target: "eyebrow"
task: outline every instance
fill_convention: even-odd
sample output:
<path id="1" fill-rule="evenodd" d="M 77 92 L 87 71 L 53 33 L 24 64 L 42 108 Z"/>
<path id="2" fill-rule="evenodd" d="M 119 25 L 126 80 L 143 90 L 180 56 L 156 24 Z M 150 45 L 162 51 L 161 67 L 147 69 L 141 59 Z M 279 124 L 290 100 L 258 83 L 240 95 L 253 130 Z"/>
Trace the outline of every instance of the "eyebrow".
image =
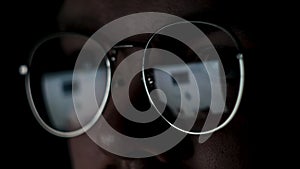
<path id="1" fill-rule="evenodd" d="M 182 17 L 185 19 L 189 21 L 202 21 L 210 23 L 212 23 L 221 27 L 230 33 L 237 42 L 237 46 L 238 45 L 240 49 L 246 49 L 254 47 L 250 44 L 246 44 L 250 42 L 249 41 L 247 33 L 247 25 L 244 24 L 246 23 L 242 23 L 238 22 L 241 20 L 235 20 L 235 19 L 231 17 L 230 18 L 231 14 L 226 15 L 226 12 L 219 12 L 216 11 L 212 12 L 206 12 L 200 13 L 202 12 L 196 12 Z M 211 33 L 215 33 L 213 32 L 208 32 Z"/>
<path id="2" fill-rule="evenodd" d="M 90 37 L 102 26 L 95 26 L 95 24 L 87 24 L 86 25 L 87 21 L 82 19 L 77 19 L 77 20 L 69 22 L 62 22 L 64 23 L 60 25 L 60 31 L 77 33 L 88 37 Z M 151 36 L 151 34 L 147 33 L 145 34 L 140 34 L 132 36 L 122 40 L 116 44 L 116 46 L 120 46 L 121 48 L 125 45 L 129 45 L 128 44 L 135 46 L 141 46 L 145 45 L 150 38 Z M 91 23 L 97 23 L 97 21 L 91 21 L 91 19 L 90 18 Z"/>
<path id="3" fill-rule="evenodd" d="M 65 22 L 59 25 L 59 30 L 65 32 L 72 32 L 81 34 L 86 36 L 90 36 L 95 32 L 98 30 L 93 26 L 90 24 L 85 24 L 86 21 L 82 21 L 82 19 L 78 20 L 75 21 L 77 22 Z"/>

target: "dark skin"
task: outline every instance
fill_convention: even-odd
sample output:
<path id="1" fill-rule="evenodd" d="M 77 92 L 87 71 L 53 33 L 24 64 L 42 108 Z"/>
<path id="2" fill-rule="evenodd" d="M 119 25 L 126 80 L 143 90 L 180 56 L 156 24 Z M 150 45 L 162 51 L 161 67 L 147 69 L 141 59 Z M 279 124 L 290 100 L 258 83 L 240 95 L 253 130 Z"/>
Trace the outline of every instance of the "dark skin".
<path id="1" fill-rule="evenodd" d="M 247 119 L 239 112 L 230 124 L 221 130 L 213 134 L 205 143 L 198 144 L 198 136 L 194 136 L 188 135 L 182 142 L 172 149 L 160 155 L 148 158 L 134 159 L 120 157 L 104 150 L 96 144 L 85 134 L 69 139 L 69 146 L 71 159 L 73 168 L 78 169 L 91 169 L 128 168 L 132 169 L 147 168 L 165 168 L 208 169 L 223 168 L 234 169 L 247 168 L 249 163 L 247 138 L 246 137 Z M 146 1 L 131 0 L 127 1 L 109 0 L 65 0 L 58 17 L 59 26 L 62 31 L 76 31 L 81 33 L 90 34 L 97 30 L 106 23 L 123 16 L 133 13 L 150 11 L 163 12 L 195 20 L 204 20 L 209 22 L 213 22 L 222 18 L 214 18 L 214 9 L 218 2 L 205 0 L 188 1 L 180 0 L 175 2 L 172 0 Z M 127 123 L 120 117 L 115 109 L 111 100 L 108 100 L 108 105 L 103 113 L 106 119 L 115 129 L 119 129 L 126 133 L 125 127 Z M 233 25 L 232 29 L 242 43 L 245 48 L 251 48 L 253 45 L 247 37 L 247 33 L 239 29 L 239 25 Z M 108 137 L 110 133 L 102 133 L 103 137 Z M 114 140 L 111 140 L 110 145 L 114 146 Z M 130 134 L 136 132 L 131 130 Z M 193 17 L 195 14 L 200 17 Z"/>

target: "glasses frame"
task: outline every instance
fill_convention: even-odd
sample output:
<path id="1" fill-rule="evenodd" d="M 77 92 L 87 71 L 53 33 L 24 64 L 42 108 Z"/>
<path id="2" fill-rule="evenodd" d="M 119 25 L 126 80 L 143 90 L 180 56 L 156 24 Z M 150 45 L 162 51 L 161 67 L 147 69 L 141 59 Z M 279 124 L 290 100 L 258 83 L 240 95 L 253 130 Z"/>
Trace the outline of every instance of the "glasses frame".
<path id="1" fill-rule="evenodd" d="M 42 118 L 39 114 L 34 103 L 31 91 L 30 82 L 30 68 L 34 54 L 39 47 L 45 42 L 52 39 L 60 37 L 64 35 L 73 36 L 79 36 L 87 38 L 86 36 L 80 34 L 68 32 L 61 32 L 59 33 L 53 34 L 49 36 L 48 36 L 35 45 L 30 55 L 29 61 L 27 65 L 22 65 L 21 64 L 20 69 L 27 70 L 23 72 L 20 71 L 21 75 L 25 75 L 25 85 L 27 97 L 29 104 L 34 116 L 40 125 L 47 131 L 52 134 L 60 137 L 64 137 L 69 138 L 78 136 L 82 134 L 86 131 L 88 130 L 96 123 L 100 116 L 102 111 L 104 110 L 109 94 L 109 90 L 111 82 L 111 69 L 110 62 L 107 57 L 105 61 L 106 62 L 107 72 L 107 80 L 105 92 L 103 101 L 99 107 L 99 108 L 96 114 L 92 119 L 90 122 L 78 129 L 73 131 L 61 131 L 49 126 Z"/>
<path id="2" fill-rule="evenodd" d="M 242 97 L 244 88 L 245 76 L 245 71 L 244 66 L 243 55 L 241 51 L 240 45 L 239 43 L 232 33 L 231 33 L 226 29 L 218 25 L 207 22 L 201 21 L 181 21 L 179 22 L 173 23 L 165 26 L 156 31 L 150 38 L 147 43 L 145 49 L 149 46 L 151 41 L 157 33 L 158 35 L 161 30 L 162 30 L 170 26 L 187 23 L 198 24 L 202 24 L 212 26 L 217 28 L 225 32 L 233 41 L 235 45 L 235 46 L 238 50 L 238 54 L 236 55 L 236 59 L 238 59 L 239 63 L 240 77 L 238 93 L 236 102 L 230 115 L 222 124 L 215 128 L 205 131 L 197 132 L 193 132 L 182 129 L 174 125 L 170 122 L 163 116 L 161 116 L 169 125 L 178 130 L 187 134 L 194 135 L 206 135 L 211 134 L 225 127 L 233 118 L 236 114 L 240 104 Z M 142 69 L 142 73 L 143 83 L 148 97 L 150 102 L 158 113 L 162 114 L 155 105 L 150 95 L 147 84 L 147 80 L 148 80 L 144 70 L 145 70 L 145 62 L 146 50 L 144 50 L 143 62 Z M 203 130 L 204 126 L 202 129 Z"/>
<path id="3" fill-rule="evenodd" d="M 106 57 L 105 60 L 107 68 L 107 80 L 104 99 L 100 106 L 100 107 L 96 114 L 90 122 L 81 128 L 73 131 L 66 131 L 66 132 L 55 129 L 49 126 L 42 118 L 39 114 L 35 106 L 31 92 L 30 81 L 30 68 L 33 56 L 38 47 L 48 40 L 64 35 L 74 35 L 78 36 L 87 37 L 87 36 L 76 33 L 68 32 L 61 32 L 48 36 L 35 45 L 30 55 L 28 63 L 19 67 L 20 74 L 25 76 L 25 86 L 27 97 L 29 104 L 34 116 L 38 122 L 45 130 L 54 135 L 61 137 L 70 138 L 78 136 L 82 134 L 91 128 L 97 121 L 100 117 L 104 109 L 107 102 L 110 91 L 111 83 L 111 62 L 113 62 L 115 58 L 110 58 Z M 235 116 L 240 105 L 243 93 L 245 80 L 245 73 L 243 56 L 240 45 L 238 41 L 234 36 L 234 34 L 229 32 L 228 30 L 218 25 L 206 22 L 200 21 L 183 21 L 170 24 L 163 27 L 154 33 L 153 34 L 148 41 L 145 47 L 145 50 L 150 44 L 150 42 L 155 35 L 156 34 L 163 29 L 173 25 L 184 23 L 198 23 L 216 27 L 225 32 L 232 39 L 236 46 L 239 52 L 236 56 L 239 62 L 240 77 L 238 93 L 236 102 L 234 107 L 230 115 L 222 124 L 215 128 L 206 131 L 196 132 L 187 131 L 177 127 L 170 122 L 163 116 L 162 117 L 169 125 L 182 132 L 193 135 L 204 135 L 211 134 L 225 127 L 233 118 Z M 147 87 L 147 80 L 144 68 L 146 50 L 144 52 L 142 67 L 142 80 L 147 94 L 150 102 L 159 113 L 157 108 L 152 100 Z M 118 45 L 113 47 L 113 49 L 128 48 L 134 47 L 134 45 L 127 44 L 125 45 Z"/>

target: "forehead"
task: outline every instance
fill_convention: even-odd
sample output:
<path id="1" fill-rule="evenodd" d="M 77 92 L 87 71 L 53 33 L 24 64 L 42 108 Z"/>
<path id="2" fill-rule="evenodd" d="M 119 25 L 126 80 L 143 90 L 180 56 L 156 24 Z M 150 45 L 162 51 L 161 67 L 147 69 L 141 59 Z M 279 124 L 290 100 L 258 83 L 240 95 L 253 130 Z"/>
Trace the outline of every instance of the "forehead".
<path id="1" fill-rule="evenodd" d="M 255 46 L 249 38 L 245 29 L 245 25 L 249 20 L 246 19 L 247 13 L 249 14 L 249 5 L 248 0 L 244 1 L 234 0 L 228 0 L 224 1 L 220 0 L 146 0 L 143 1 L 139 0 L 128 0 L 124 1 L 120 0 L 65 0 L 58 16 L 58 26 L 61 31 L 68 31 L 75 32 L 87 35 L 91 35 L 100 28 L 113 20 L 129 14 L 140 12 L 162 12 L 178 16 L 188 20 L 196 20 L 214 23 L 214 24 L 225 25 L 231 28 L 235 33 L 245 48 L 251 48 Z M 138 25 L 131 25 L 132 28 L 136 27 Z M 253 4 L 257 4 L 254 1 Z"/>
<path id="2" fill-rule="evenodd" d="M 69 26 L 76 27 L 82 27 L 84 24 L 85 28 L 83 29 L 88 29 L 93 32 L 105 24 L 113 20 L 126 15 L 139 12 L 163 12 L 171 14 L 182 17 L 187 17 L 190 19 L 196 19 L 190 16 L 196 15 L 202 19 L 206 16 L 210 16 L 214 15 L 216 10 L 215 7 L 218 6 L 217 0 L 188 0 L 190 1 L 182 0 L 160 0 L 152 1 L 148 0 L 144 1 L 136 0 L 128 0 L 124 1 L 118 0 L 66 0 L 63 5 L 63 6 L 59 15 L 59 25 L 62 30 L 67 30 Z"/>

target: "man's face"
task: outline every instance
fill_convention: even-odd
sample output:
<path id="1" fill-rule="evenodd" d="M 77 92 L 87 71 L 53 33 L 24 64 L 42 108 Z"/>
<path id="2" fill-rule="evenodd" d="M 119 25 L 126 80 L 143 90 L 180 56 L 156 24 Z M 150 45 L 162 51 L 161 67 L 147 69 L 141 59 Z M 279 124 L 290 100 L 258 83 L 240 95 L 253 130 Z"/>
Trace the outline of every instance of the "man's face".
<path id="1" fill-rule="evenodd" d="M 71 159 L 74 168 L 78 169 L 121 168 L 195 168 L 213 169 L 211 168 L 245 168 L 248 164 L 246 136 L 246 123 L 243 115 L 238 114 L 228 126 L 221 130 L 215 133 L 203 144 L 198 143 L 198 136 L 188 136 L 179 144 L 170 150 L 160 155 L 148 158 L 134 159 L 119 157 L 104 150 L 92 141 L 86 134 L 70 139 L 69 144 Z M 109 22 L 120 17 L 130 14 L 140 12 L 163 12 L 190 19 L 211 22 L 218 20 L 222 20 L 221 15 L 215 16 L 216 7 L 219 3 L 214 0 L 204 0 L 188 1 L 180 0 L 176 1 L 172 0 L 146 1 L 130 0 L 126 1 L 114 0 L 66 0 L 61 9 L 59 16 L 59 26 L 62 31 L 75 31 L 90 35 Z M 107 104 L 107 107 L 103 113 L 106 118 L 116 130 L 125 130 L 125 132 L 134 133 L 134 127 L 130 127 L 130 131 L 126 131 L 126 123 L 119 117 L 110 99 Z M 248 45 L 244 36 L 240 32 L 236 32 L 244 45 Z M 112 139 L 109 143 L 113 147 L 117 140 Z M 106 133 L 101 137 L 109 137 L 110 133 Z M 135 90 L 140 91 L 138 83 Z M 131 25 L 132 29 L 138 25 Z M 150 154 L 152 150 L 147 150 Z M 194 19 L 193 16 L 199 16 Z M 150 130 L 150 127 L 145 130 Z M 227 19 L 225 15 L 222 16 Z"/>

